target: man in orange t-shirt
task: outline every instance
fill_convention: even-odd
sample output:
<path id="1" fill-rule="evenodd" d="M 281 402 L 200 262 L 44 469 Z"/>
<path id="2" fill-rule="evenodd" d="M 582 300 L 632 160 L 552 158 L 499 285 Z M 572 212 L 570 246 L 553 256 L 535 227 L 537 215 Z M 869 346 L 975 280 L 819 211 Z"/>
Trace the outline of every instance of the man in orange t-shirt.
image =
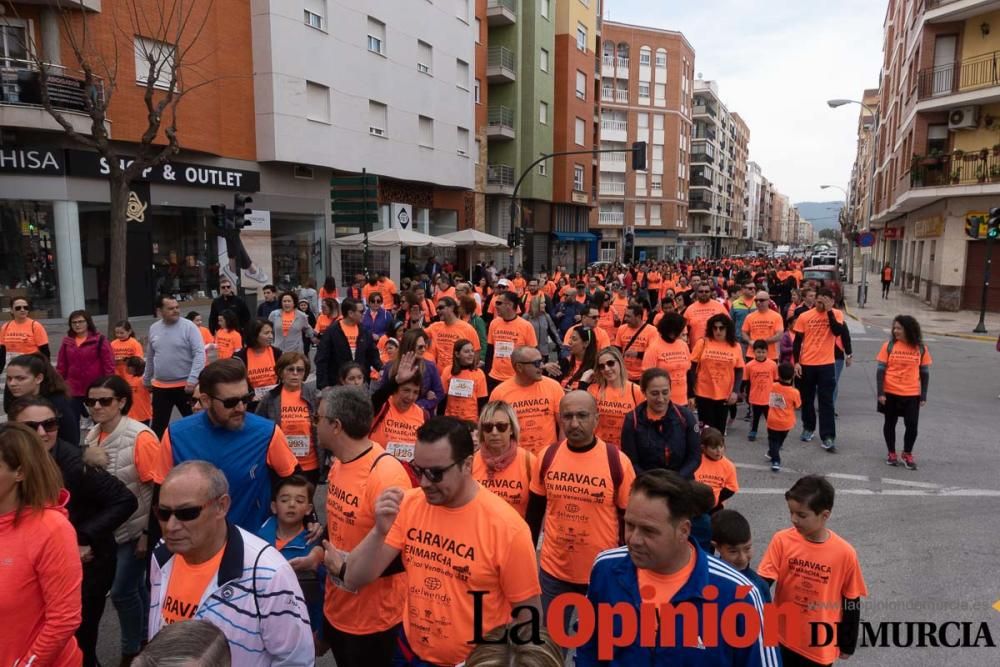
<path id="1" fill-rule="evenodd" d="M 410 488 L 410 479 L 401 463 L 368 438 L 373 418 L 373 408 L 368 395 L 360 388 L 339 386 L 328 389 L 319 405 L 317 431 L 320 446 L 333 454 L 334 460 L 329 473 L 326 506 L 328 541 L 323 545 L 344 555 L 358 546 L 375 524 L 375 507 L 380 494 L 389 487 Z M 360 591 L 348 590 L 336 571 L 325 587 L 324 613 L 325 621 L 324 638 L 329 642 L 337 664 L 389 667 L 395 652 L 395 638 L 399 631 L 406 594 L 406 578 L 400 568 L 388 571 Z"/>
<path id="2" fill-rule="evenodd" d="M 536 347 L 538 343 L 534 328 L 529 322 L 517 316 L 518 297 L 510 290 L 497 295 L 493 302 L 496 306 L 497 315 L 490 323 L 487 336 L 488 349 L 486 365 L 491 389 L 495 388 L 499 383 L 514 376 L 515 372 L 511 360 L 515 348 L 522 346 Z"/>
<path id="3" fill-rule="evenodd" d="M 504 401 L 512 407 L 517 415 L 521 433 L 518 445 L 538 456 L 545 448 L 558 441 L 557 422 L 560 402 L 566 394 L 559 383 L 543 374 L 542 367 L 544 360 L 536 347 L 521 346 L 513 351 L 512 359 L 515 376 L 497 385 L 490 396 L 490 401 Z"/>
<path id="4" fill-rule="evenodd" d="M 624 311 L 624 322 L 618 329 L 614 343 L 622 352 L 626 373 L 630 381 L 638 383 L 644 369 L 643 358 L 647 349 L 657 337 L 657 329 L 643 320 L 643 307 L 638 304 L 629 304 Z"/>
<path id="5" fill-rule="evenodd" d="M 440 372 L 451 368 L 455 342 L 461 339 L 465 339 L 472 343 L 478 358 L 481 347 L 478 334 L 473 326 L 458 317 L 458 305 L 455 299 L 451 297 L 444 297 L 436 302 L 437 311 L 440 321 L 432 323 L 424 329 L 430 338 L 430 344 L 424 357 L 433 362 Z"/>
<path id="6" fill-rule="evenodd" d="M 765 340 L 768 344 L 768 358 L 777 361 L 779 357 L 778 344 L 783 334 L 784 324 L 780 313 L 770 308 L 770 294 L 765 291 L 760 291 L 754 296 L 757 310 L 747 315 L 742 324 L 740 335 L 742 339 L 748 346 L 753 344 L 757 340 Z M 748 348 L 748 356 L 752 356 Z"/>
<path id="7" fill-rule="evenodd" d="M 793 351 L 796 375 L 800 378 L 799 389 L 801 393 L 803 430 L 800 439 L 804 442 L 812 441 L 816 428 L 816 399 L 818 394 L 820 435 L 823 449 L 831 453 L 835 451 L 836 428 L 833 395 L 836 387 L 835 364 L 835 353 L 836 339 L 848 332 L 842 313 L 834 309 L 833 292 L 828 288 L 819 288 L 816 293 L 816 306 L 803 313 L 796 319 L 793 329 L 795 335 Z"/>
<path id="8" fill-rule="evenodd" d="M 712 334 L 710 332 L 706 333 L 706 324 L 711 317 L 720 313 L 728 316 L 728 312 L 723 304 L 713 298 L 713 289 L 706 283 L 698 286 L 695 292 L 696 299 L 685 309 L 684 316 L 688 324 L 689 345 L 693 348 L 697 341 Z"/>
<path id="9" fill-rule="evenodd" d="M 474 445 L 466 424 L 451 417 L 435 417 L 420 429 L 412 466 L 420 481 L 420 488 L 404 491 L 396 486 L 383 491 L 376 502 L 374 527 L 345 560 L 340 553 L 328 547 L 325 560 L 328 571 L 341 577 L 349 588 L 363 590 L 399 559 L 404 572 L 406 597 L 402 610 L 403 628 L 397 639 L 400 652 L 415 655 L 419 661 L 437 665 L 453 665 L 463 662 L 473 650 L 475 640 L 493 628 L 511 622 L 513 609 L 520 608 L 516 621 L 523 622 L 540 614 L 538 569 L 530 531 L 515 509 L 497 495 L 487 492 L 472 476 Z"/>

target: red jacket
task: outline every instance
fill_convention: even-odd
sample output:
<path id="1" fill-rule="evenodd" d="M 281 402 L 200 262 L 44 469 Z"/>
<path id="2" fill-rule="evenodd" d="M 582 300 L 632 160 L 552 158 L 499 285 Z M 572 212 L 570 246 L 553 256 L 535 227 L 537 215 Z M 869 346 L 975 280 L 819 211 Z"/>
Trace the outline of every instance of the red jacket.
<path id="1" fill-rule="evenodd" d="M 103 334 L 89 333 L 82 345 L 78 345 L 71 335 L 64 337 L 58 353 L 56 369 L 69 385 L 71 395 L 75 397 L 85 397 L 89 384 L 99 378 L 114 373 L 114 355 L 109 342 Z"/>

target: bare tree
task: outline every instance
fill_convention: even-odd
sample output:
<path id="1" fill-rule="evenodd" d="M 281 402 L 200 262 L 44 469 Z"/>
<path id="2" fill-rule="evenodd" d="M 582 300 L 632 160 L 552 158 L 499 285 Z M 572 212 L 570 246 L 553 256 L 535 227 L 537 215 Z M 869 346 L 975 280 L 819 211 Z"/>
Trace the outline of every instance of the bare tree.
<path id="1" fill-rule="evenodd" d="M 61 44 L 70 47 L 74 61 L 70 67 L 82 73 L 85 96 L 85 112 L 90 120 L 90 134 L 78 131 L 50 96 L 49 77 L 59 75 L 64 68 L 46 62 L 32 35 L 28 36 L 28 55 L 39 74 L 42 106 L 72 141 L 97 153 L 108 161 L 110 198 L 110 251 L 108 297 L 109 334 L 115 322 L 127 318 L 126 267 L 127 212 L 131 183 L 140 179 L 144 170 L 164 164 L 181 150 L 177 124 L 177 108 L 182 99 L 196 90 L 216 80 L 203 75 L 195 50 L 212 13 L 213 0 L 121 0 L 111 3 L 110 12 L 93 16 L 72 0 L 56 0 Z M 136 72 L 135 82 L 126 77 L 126 85 L 142 84 L 146 125 L 138 142 L 129 145 L 126 155 L 109 134 L 108 110 L 120 82 L 123 58 L 130 59 L 134 57 L 149 69 Z M 7 0 L 8 11 L 17 14 L 13 2 Z"/>

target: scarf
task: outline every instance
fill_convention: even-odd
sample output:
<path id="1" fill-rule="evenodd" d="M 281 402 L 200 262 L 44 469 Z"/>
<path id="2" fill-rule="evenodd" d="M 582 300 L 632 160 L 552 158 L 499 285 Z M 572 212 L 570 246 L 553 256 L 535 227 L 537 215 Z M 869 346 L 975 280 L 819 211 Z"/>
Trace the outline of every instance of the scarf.
<path id="1" fill-rule="evenodd" d="M 515 460 L 518 446 L 512 442 L 506 451 L 496 456 L 492 456 L 484 445 L 480 450 L 482 458 L 486 466 L 489 476 L 502 472 Z"/>

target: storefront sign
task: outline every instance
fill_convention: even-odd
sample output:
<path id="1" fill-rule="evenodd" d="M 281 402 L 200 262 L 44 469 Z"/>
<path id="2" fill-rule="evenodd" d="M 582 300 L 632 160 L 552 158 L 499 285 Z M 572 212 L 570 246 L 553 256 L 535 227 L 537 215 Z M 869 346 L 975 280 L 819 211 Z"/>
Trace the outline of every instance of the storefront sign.
<path id="1" fill-rule="evenodd" d="M 905 228 L 901 227 L 886 227 L 883 235 L 885 240 L 898 240 L 903 238 Z"/>
<path id="2" fill-rule="evenodd" d="M 138 179 L 152 183 L 167 184 L 195 187 L 206 187 L 247 192 L 257 192 L 260 187 L 260 173 L 236 169 L 177 162 L 171 162 L 144 170 Z M 94 152 L 70 149 L 66 151 L 67 157 L 67 173 L 71 176 L 89 178 L 105 178 L 111 173 L 107 159 Z M 121 159 L 122 168 L 128 166 L 133 158 L 126 157 Z"/>
<path id="3" fill-rule="evenodd" d="M 150 191 L 149 184 L 144 182 L 131 183 L 126 206 L 126 223 L 133 223 L 142 224 L 146 222 L 146 217 L 150 204 Z"/>
<path id="4" fill-rule="evenodd" d="M 412 219 L 412 207 L 410 204 L 392 203 L 391 208 L 392 225 L 404 230 L 411 229 Z"/>
<path id="5" fill-rule="evenodd" d="M 65 175 L 65 155 L 63 149 L 39 147 L 29 148 L 0 148 L 0 173 L 18 173 L 40 175 Z"/>
<path id="6" fill-rule="evenodd" d="M 271 214 L 269 210 L 253 209 L 247 217 L 250 227 L 255 231 L 270 231 L 271 227 Z"/>
<path id="7" fill-rule="evenodd" d="M 0 79 L 3 83 L 0 87 L 0 102 L 16 105 L 43 105 L 41 74 L 35 70 L 14 68 L 0 70 Z M 67 76 L 50 73 L 47 78 L 46 88 L 51 106 L 56 109 L 82 112 L 86 111 L 87 88 L 83 80 Z"/>
<path id="8" fill-rule="evenodd" d="M 916 222 L 914 234 L 916 238 L 924 238 L 941 236 L 944 232 L 944 220 L 942 216 L 934 216 L 934 217 L 922 220 Z"/>

